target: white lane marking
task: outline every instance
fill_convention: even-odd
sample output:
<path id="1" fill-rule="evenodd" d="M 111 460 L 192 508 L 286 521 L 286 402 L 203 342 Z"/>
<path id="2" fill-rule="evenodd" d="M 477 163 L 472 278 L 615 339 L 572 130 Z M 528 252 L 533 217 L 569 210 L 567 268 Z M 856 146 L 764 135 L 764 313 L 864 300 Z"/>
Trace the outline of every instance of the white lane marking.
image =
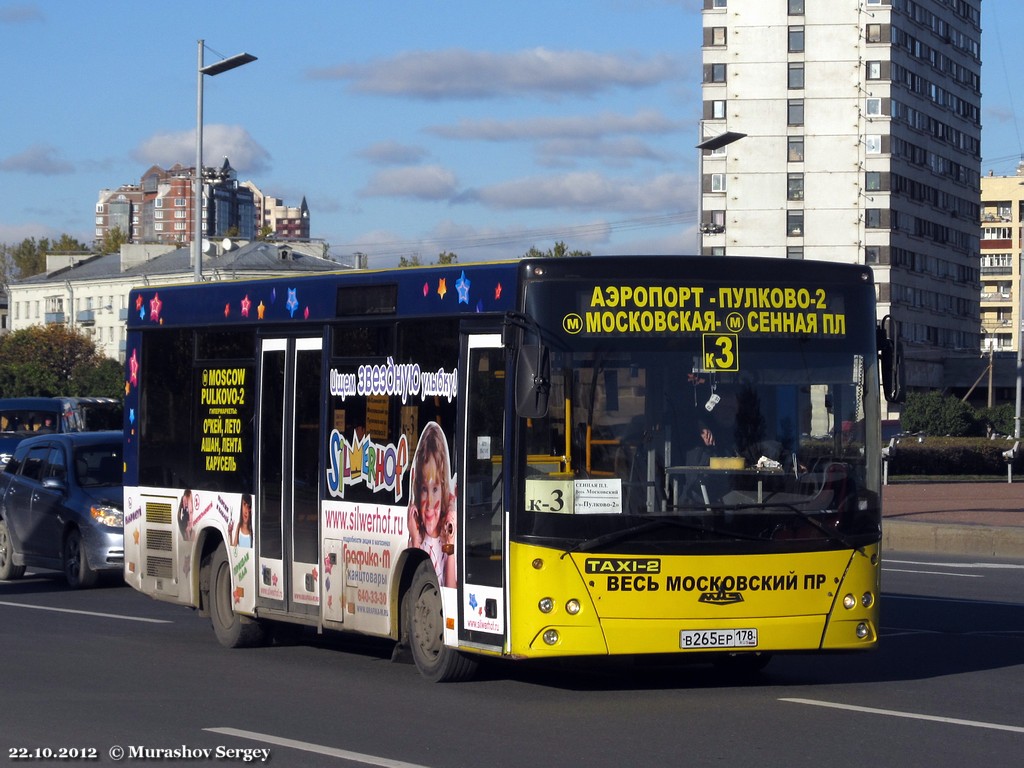
<path id="1" fill-rule="evenodd" d="M 422 765 L 389 759 L 325 746 L 261 733 L 227 727 L 204 728 L 207 732 L 237 737 L 314 753 L 385 768 L 427 768 Z"/>
<path id="2" fill-rule="evenodd" d="M 907 569 L 890 568 L 883 567 L 883 572 L 888 573 L 910 573 L 926 575 L 932 575 L 962 578 L 984 578 L 982 574 L 951 573 L 947 572 Z"/>
<path id="3" fill-rule="evenodd" d="M 827 708 L 831 708 L 894 717 L 921 720 L 980 728 L 1013 732 L 1018 733 L 1024 733 L 1024 726 L 1013 726 L 987 722 L 937 716 L 893 710 L 873 708 L 816 700 L 797 698 L 781 698 L 780 701 Z"/>
<path id="4" fill-rule="evenodd" d="M 1024 570 L 1024 564 L 1004 563 L 964 562 L 942 562 L 920 561 L 913 561 L 889 559 L 883 559 L 883 567 L 889 563 L 904 565 L 926 566 L 959 569 L 976 569 L 1015 570 Z"/>
<path id="5" fill-rule="evenodd" d="M 147 623 L 167 624 L 173 622 L 168 620 L 164 620 L 107 613 L 78 610 L 43 606 L 21 603 L 4 601 L 0 601 L 0 605 L 13 607 L 74 614 Z"/>

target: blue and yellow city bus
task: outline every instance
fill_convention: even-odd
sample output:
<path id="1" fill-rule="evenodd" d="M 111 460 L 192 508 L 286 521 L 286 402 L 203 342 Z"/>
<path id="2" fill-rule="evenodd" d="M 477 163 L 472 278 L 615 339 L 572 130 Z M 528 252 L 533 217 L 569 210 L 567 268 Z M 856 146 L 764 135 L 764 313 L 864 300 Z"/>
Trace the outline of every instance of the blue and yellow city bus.
<path id="1" fill-rule="evenodd" d="M 432 681 L 470 676 L 481 656 L 517 659 L 662 653 L 759 667 L 775 652 L 869 649 L 878 643 L 881 499 L 880 392 L 898 395 L 898 342 L 875 320 L 875 289 L 869 267 L 824 262 L 669 256 L 557 258 L 138 288 L 130 295 L 125 388 L 125 576 L 130 585 L 157 598 L 194 607 L 209 615 L 220 643 L 232 647 L 259 643 L 275 621 L 386 637 Z"/>

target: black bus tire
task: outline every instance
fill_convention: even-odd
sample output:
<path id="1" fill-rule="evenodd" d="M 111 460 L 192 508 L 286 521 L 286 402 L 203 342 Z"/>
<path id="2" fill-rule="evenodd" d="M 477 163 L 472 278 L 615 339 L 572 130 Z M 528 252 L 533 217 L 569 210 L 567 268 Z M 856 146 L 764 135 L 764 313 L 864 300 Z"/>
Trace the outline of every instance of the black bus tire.
<path id="1" fill-rule="evenodd" d="M 444 620 L 440 590 L 434 570 L 429 560 L 424 560 L 416 568 L 409 588 L 402 600 L 402 615 L 413 660 L 421 674 L 432 682 L 456 682 L 470 679 L 475 673 L 479 663 L 473 658 L 444 644 Z"/>
<path id="2" fill-rule="evenodd" d="M 220 543 L 210 559 L 209 590 L 209 613 L 215 634 L 220 644 L 228 648 L 240 648 L 257 646 L 263 644 L 265 637 L 265 630 L 257 620 L 234 613 L 233 606 L 231 568 L 224 544 Z"/>

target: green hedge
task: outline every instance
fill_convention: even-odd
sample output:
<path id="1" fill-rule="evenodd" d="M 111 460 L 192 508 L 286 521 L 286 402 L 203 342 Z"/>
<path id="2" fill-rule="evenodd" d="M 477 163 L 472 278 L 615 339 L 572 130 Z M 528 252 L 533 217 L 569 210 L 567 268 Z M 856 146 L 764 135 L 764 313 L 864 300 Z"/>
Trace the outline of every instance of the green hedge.
<path id="1" fill-rule="evenodd" d="M 937 437 L 924 437 L 920 443 L 916 437 L 901 438 L 889 460 L 889 475 L 1006 475 L 1006 462 L 1002 454 L 1013 446 L 1013 440 L 1000 439 Z M 1024 459 L 1019 455 L 1023 452 L 1019 450 L 1013 466 L 1016 473 L 1024 467 Z"/>

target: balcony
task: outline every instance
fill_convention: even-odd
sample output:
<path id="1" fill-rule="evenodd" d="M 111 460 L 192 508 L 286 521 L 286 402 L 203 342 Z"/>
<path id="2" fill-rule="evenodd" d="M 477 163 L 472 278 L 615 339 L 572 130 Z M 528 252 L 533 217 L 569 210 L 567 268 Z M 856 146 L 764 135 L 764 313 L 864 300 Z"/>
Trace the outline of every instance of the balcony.
<path id="1" fill-rule="evenodd" d="M 79 325 L 86 326 L 91 326 L 95 324 L 95 310 L 90 309 L 79 311 L 76 316 L 76 321 Z"/>
<path id="2" fill-rule="evenodd" d="M 48 325 L 59 324 L 65 324 L 66 321 L 64 311 L 58 312 L 46 312 L 44 315 L 44 323 Z"/>

